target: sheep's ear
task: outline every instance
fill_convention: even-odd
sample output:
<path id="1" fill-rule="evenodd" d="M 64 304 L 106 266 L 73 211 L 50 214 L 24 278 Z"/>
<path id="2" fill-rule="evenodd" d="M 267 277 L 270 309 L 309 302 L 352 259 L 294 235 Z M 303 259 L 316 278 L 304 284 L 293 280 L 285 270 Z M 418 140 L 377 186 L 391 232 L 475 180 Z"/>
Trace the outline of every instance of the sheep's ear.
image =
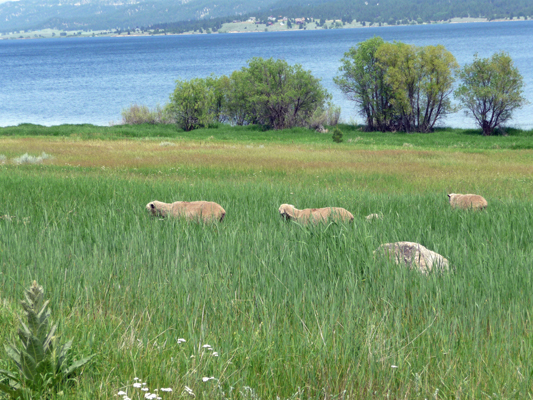
<path id="1" fill-rule="evenodd" d="M 153 210 L 155 207 L 154 203 L 150 203 L 150 206 Z"/>
<path id="2" fill-rule="evenodd" d="M 451 194 L 447 194 L 448 198 L 451 198 Z"/>

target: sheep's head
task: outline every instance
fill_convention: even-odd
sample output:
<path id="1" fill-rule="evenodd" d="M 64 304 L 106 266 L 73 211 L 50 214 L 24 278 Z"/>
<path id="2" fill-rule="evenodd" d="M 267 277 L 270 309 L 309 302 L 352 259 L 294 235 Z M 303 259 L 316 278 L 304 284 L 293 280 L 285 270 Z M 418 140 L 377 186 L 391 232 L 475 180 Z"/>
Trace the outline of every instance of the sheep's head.
<path id="1" fill-rule="evenodd" d="M 457 196 L 458 195 L 454 193 L 447 194 L 448 197 L 450 202 L 453 201 L 451 200 Z"/>
<path id="2" fill-rule="evenodd" d="M 146 209 L 151 215 L 156 216 L 164 216 L 165 214 L 164 209 L 165 208 L 160 205 L 164 204 L 158 201 L 152 201 L 146 205 Z"/>
<path id="3" fill-rule="evenodd" d="M 284 219 L 291 219 L 295 218 L 295 208 L 293 205 L 287 204 L 282 204 L 279 208 L 279 212 L 281 217 Z"/>

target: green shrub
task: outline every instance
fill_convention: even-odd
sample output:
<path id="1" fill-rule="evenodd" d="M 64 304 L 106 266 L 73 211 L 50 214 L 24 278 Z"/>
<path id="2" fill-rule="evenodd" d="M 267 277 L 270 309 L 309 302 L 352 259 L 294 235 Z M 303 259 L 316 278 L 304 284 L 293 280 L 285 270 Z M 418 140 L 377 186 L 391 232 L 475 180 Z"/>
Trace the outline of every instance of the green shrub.
<path id="1" fill-rule="evenodd" d="M 188 81 L 177 80 L 175 89 L 173 93 L 170 97 L 170 102 L 165 108 L 168 113 L 175 121 L 180 128 L 186 131 L 190 131 L 197 128 L 206 126 L 210 123 L 214 122 L 213 108 L 215 107 L 215 94 L 210 83 L 206 79 L 196 78 Z"/>
<path id="2" fill-rule="evenodd" d="M 157 105 L 154 109 L 150 110 L 147 106 L 136 104 L 136 103 L 121 111 L 122 119 L 122 124 L 130 125 L 149 124 L 159 124 L 163 123 L 165 124 L 172 123 L 171 118 L 165 113 L 164 109 Z"/>
<path id="3" fill-rule="evenodd" d="M 343 142 L 343 134 L 341 130 L 337 127 L 335 127 L 333 133 L 332 138 L 334 142 L 339 143 Z"/>

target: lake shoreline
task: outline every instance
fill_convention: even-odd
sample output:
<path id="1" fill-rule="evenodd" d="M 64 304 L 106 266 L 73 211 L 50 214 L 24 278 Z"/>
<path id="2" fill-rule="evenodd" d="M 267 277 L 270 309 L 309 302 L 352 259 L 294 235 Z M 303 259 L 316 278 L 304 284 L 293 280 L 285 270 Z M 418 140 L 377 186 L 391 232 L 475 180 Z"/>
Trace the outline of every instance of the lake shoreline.
<path id="1" fill-rule="evenodd" d="M 171 33 L 147 33 L 119 34 L 115 33 L 97 34 L 93 32 L 104 32 L 102 31 L 91 31 L 86 34 L 74 34 L 74 32 L 80 32 L 80 30 L 65 31 L 48 29 L 9 35 L 0 34 L 0 40 L 21 40 L 44 39 L 83 38 L 89 38 L 114 37 L 118 38 L 160 36 L 180 36 L 237 34 L 246 33 L 263 33 L 286 32 L 298 32 L 323 30 L 323 27 L 316 27 L 300 29 L 296 28 L 288 29 L 278 28 L 277 24 L 274 24 L 269 27 L 252 30 L 235 28 L 230 25 L 238 25 L 231 23 L 225 23 L 221 29 L 225 26 L 229 29 L 222 32 L 197 32 Z M 449 21 L 441 21 L 419 24 L 411 24 L 389 25 L 385 23 L 381 25 L 364 22 L 358 22 L 334 28 L 327 28 L 332 30 L 343 29 L 354 29 L 387 28 L 413 26 L 457 24 L 496 23 L 503 22 L 524 22 L 529 20 L 523 19 L 504 19 L 488 20 L 485 18 L 453 18 Z M 255 23 L 242 22 L 237 24 L 255 25 Z M 67 35 L 55 35 L 54 31 L 65 33 Z"/>

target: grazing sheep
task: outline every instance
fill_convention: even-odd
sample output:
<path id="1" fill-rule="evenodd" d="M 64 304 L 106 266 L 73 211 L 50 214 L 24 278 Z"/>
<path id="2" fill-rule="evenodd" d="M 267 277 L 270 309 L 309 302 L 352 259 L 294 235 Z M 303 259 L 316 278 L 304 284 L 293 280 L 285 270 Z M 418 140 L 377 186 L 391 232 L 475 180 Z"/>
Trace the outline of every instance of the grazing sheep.
<path id="1" fill-rule="evenodd" d="M 279 212 L 282 218 L 289 220 L 295 220 L 299 222 L 306 223 L 310 221 L 315 222 L 313 223 L 325 222 L 329 219 L 346 221 L 350 222 L 354 220 L 354 216 L 350 212 L 343 208 L 337 207 L 330 207 L 298 210 L 293 205 L 287 204 L 282 204 L 279 208 Z"/>
<path id="2" fill-rule="evenodd" d="M 191 202 L 179 201 L 170 204 L 155 200 L 146 205 L 146 209 L 154 216 L 167 217 L 165 216 L 183 217 L 188 220 L 202 220 L 203 222 L 214 221 L 218 221 L 222 222 L 226 213 L 224 209 L 218 204 L 214 202 L 204 201 L 195 201 Z"/>
<path id="3" fill-rule="evenodd" d="M 453 208 L 470 209 L 481 210 L 486 208 L 488 203 L 482 196 L 473 194 L 467 194 L 465 195 L 461 194 L 457 194 L 451 193 L 453 194 L 448 194 L 450 206 Z"/>

